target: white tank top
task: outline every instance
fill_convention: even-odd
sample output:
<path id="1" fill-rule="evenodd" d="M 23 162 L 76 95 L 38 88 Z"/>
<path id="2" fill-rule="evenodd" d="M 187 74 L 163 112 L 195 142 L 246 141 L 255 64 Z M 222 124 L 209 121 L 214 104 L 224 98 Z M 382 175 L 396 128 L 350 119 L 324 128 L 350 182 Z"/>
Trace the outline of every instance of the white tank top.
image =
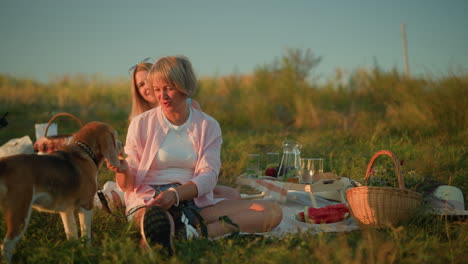
<path id="1" fill-rule="evenodd" d="M 148 174 L 145 178 L 144 184 L 157 185 L 177 182 L 181 184 L 184 184 L 193 178 L 194 170 L 198 157 L 190 140 L 187 133 L 187 126 L 190 124 L 192 116 L 192 109 L 190 106 L 189 116 L 186 122 L 180 126 L 176 126 L 171 123 L 167 119 L 163 114 L 164 121 L 169 128 L 169 132 L 165 139 L 162 143 Z"/>

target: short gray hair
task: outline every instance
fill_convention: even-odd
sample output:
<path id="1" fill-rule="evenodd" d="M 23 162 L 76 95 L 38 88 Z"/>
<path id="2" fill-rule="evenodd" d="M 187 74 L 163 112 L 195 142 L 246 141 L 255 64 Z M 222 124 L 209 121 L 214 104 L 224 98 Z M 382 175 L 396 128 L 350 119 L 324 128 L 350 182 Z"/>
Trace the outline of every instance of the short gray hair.
<path id="1" fill-rule="evenodd" d="M 166 82 L 174 87 L 179 91 L 189 97 L 193 95 L 196 90 L 197 82 L 196 77 L 193 70 L 192 65 L 188 58 L 184 56 L 167 56 L 159 59 L 154 63 L 149 72 L 147 78 L 150 84 L 155 80 L 161 80 Z"/>

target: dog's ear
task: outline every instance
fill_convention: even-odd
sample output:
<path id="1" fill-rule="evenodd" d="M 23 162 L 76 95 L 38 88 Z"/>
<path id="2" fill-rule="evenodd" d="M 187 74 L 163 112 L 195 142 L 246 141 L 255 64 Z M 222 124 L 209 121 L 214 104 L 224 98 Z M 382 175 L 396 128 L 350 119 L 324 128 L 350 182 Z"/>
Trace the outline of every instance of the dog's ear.
<path id="1" fill-rule="evenodd" d="M 115 167 L 119 167 L 120 165 L 120 161 L 118 157 L 120 153 L 121 149 L 121 144 L 118 144 L 120 143 L 116 141 L 114 130 L 112 128 L 106 135 L 102 145 L 101 152 L 103 156 L 111 165 Z"/>

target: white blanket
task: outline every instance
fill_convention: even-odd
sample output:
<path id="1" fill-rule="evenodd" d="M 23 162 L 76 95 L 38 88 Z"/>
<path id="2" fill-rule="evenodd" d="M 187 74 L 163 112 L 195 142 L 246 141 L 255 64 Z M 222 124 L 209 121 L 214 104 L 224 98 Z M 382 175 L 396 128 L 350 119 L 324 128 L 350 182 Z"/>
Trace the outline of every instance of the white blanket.
<path id="1" fill-rule="evenodd" d="M 313 224 L 301 222 L 296 220 L 295 216 L 307 207 L 311 206 L 317 208 L 340 203 L 346 203 L 344 192 L 356 184 L 350 179 L 333 175 L 328 173 L 327 175 L 331 177 L 330 179 L 322 179 L 310 185 L 285 182 L 278 181 L 269 177 L 247 178 L 242 175 L 238 177 L 237 184 L 249 186 L 264 194 L 264 199 L 277 201 L 281 206 L 283 210 L 283 218 L 279 226 L 267 233 L 263 233 L 263 235 L 282 236 L 289 233 L 306 232 L 310 233 L 327 232 L 345 232 L 359 229 L 359 227 L 352 217 L 348 216 L 344 221 L 328 224 Z"/>
<path id="2" fill-rule="evenodd" d="M 280 237 L 287 234 L 302 232 L 312 233 L 325 232 L 346 232 L 358 229 L 360 228 L 350 216 L 343 221 L 329 224 L 313 224 L 301 222 L 295 219 L 295 215 L 299 212 L 304 211 L 305 206 L 312 206 L 309 194 L 310 193 L 298 191 L 289 191 L 286 202 L 281 204 L 283 211 L 283 218 L 279 226 L 264 235 L 268 235 Z M 329 205 L 337 204 L 337 202 L 333 202 L 315 195 L 318 207 L 323 207 Z"/>
<path id="3" fill-rule="evenodd" d="M 10 140 L 0 147 L 0 157 L 4 157 L 19 154 L 30 154 L 34 153 L 33 144 L 29 136 L 25 136 L 20 138 L 15 138 Z"/>

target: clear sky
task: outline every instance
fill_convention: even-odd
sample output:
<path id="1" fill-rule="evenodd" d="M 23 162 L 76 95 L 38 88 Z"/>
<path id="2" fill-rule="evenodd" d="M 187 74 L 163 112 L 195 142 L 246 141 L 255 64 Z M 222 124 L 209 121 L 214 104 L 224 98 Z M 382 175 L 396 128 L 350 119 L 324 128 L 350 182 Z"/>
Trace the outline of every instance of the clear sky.
<path id="1" fill-rule="evenodd" d="M 285 48 L 311 49 L 316 56 L 323 57 L 316 71 L 323 79 L 332 74 L 337 67 L 350 71 L 363 67 L 369 68 L 377 63 L 382 69 L 389 70 L 395 67 L 404 72 L 401 32 L 401 24 L 406 24 L 410 73 L 438 75 L 459 69 L 468 70 L 468 0 L 358 0 L 231 0 L 227 1 L 217 0 L 149 0 L 145 1 L 117 0 L 0 0 L 0 73 L 46 81 L 51 77 L 66 74 L 100 74 L 106 77 L 128 77 L 127 68 L 148 56 L 155 59 L 162 56 L 183 54 L 190 57 L 198 76 L 218 76 L 233 73 L 251 73 L 256 66 L 270 62 L 284 54 Z"/>

